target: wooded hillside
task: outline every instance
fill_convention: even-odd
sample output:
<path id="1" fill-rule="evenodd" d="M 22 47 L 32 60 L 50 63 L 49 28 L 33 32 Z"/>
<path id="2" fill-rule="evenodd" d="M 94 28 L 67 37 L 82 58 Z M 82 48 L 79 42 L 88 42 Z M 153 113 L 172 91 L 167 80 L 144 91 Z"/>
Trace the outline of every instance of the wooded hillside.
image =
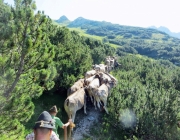
<path id="1" fill-rule="evenodd" d="M 0 71 L 0 124 L 2 126 L 0 129 L 0 139 L 21 139 L 25 134 L 25 128 L 23 124 L 30 119 L 34 111 L 34 105 L 32 101 L 33 98 L 39 98 L 43 92 L 47 92 L 50 90 L 54 92 L 59 90 L 64 91 L 81 76 L 91 67 L 93 63 L 97 63 L 102 61 L 106 55 L 112 55 L 116 50 L 98 41 L 79 36 L 77 33 L 66 28 L 61 28 L 54 25 L 51 19 L 39 11 L 34 15 L 34 11 L 36 8 L 35 2 L 31 0 L 27 0 L 15 1 L 15 7 L 10 7 L 1 0 L 0 13 Z"/>
<path id="2" fill-rule="evenodd" d="M 103 42 L 105 43 L 109 43 L 113 44 L 117 46 L 117 54 L 121 56 L 124 52 L 134 54 L 139 54 L 147 56 L 156 59 L 163 59 L 168 60 L 175 64 L 176 65 L 180 65 L 180 55 L 179 57 L 180 51 L 180 39 L 173 37 L 170 36 L 164 32 L 159 31 L 155 29 L 145 28 L 139 27 L 125 26 L 103 21 L 103 22 L 86 19 L 82 17 L 80 17 L 71 22 L 66 24 L 67 27 L 72 28 L 80 28 L 86 32 L 87 34 L 99 36 L 101 37 Z M 58 23 L 63 24 L 63 22 L 57 20 Z"/>
<path id="3" fill-rule="evenodd" d="M 151 139 L 179 139 L 179 132 L 177 127 L 178 115 L 180 107 L 179 96 L 180 68 L 167 61 L 156 61 L 152 59 L 136 56 L 137 51 L 143 50 L 141 54 L 145 53 L 153 55 L 153 58 L 161 58 L 161 52 L 159 48 L 168 49 L 163 55 L 163 57 L 175 62 L 179 62 L 179 40 L 170 37 L 163 33 L 158 32 L 159 36 L 154 34 L 155 30 L 149 30 L 149 34 L 144 30 L 138 27 L 138 32 L 131 30 L 132 37 L 129 37 L 124 35 L 131 32 L 125 31 L 122 33 L 119 32 L 115 38 L 109 37 L 111 29 L 113 36 L 120 26 L 114 28 L 107 24 L 106 29 L 99 27 L 83 27 L 90 33 L 98 32 L 110 42 L 118 40 L 119 47 L 115 49 L 108 44 L 94 39 L 81 36 L 76 31 L 71 31 L 65 27 L 60 27 L 54 24 L 51 19 L 42 12 L 35 12 L 36 8 L 35 2 L 31 0 L 15 0 L 14 8 L 9 6 L 0 0 L 0 127 L 0 140 L 15 140 L 13 139 L 23 140 L 29 129 L 26 124 L 31 118 L 33 114 L 38 115 L 42 112 L 35 112 L 35 108 L 39 105 L 42 94 L 53 94 L 57 93 L 61 95 L 66 95 L 66 90 L 78 79 L 82 77 L 87 70 L 91 69 L 92 64 L 98 64 L 104 61 L 105 56 L 112 56 L 116 53 L 120 56 L 119 61 L 123 67 L 112 72 L 119 81 L 117 87 L 113 90 L 108 102 L 108 107 L 111 112 L 109 116 L 104 115 L 102 128 L 94 127 L 100 132 L 95 134 L 98 139 L 122 139 L 135 137 L 139 139 L 146 139 L 147 137 Z M 128 126 L 125 130 L 119 115 L 128 108 L 136 115 L 136 124 Z M 134 43 L 132 38 L 141 37 L 142 34 L 146 34 L 144 40 L 137 39 Z M 129 50 L 136 52 L 132 55 L 123 54 Z M 56 99 L 57 96 L 52 96 L 57 104 L 62 99 Z M 154 43 L 149 40 L 148 36 L 156 38 Z M 163 41 L 166 43 L 161 42 L 163 37 L 167 38 Z M 140 41 L 141 44 L 137 50 Z M 171 46 L 168 47 L 168 41 Z"/>

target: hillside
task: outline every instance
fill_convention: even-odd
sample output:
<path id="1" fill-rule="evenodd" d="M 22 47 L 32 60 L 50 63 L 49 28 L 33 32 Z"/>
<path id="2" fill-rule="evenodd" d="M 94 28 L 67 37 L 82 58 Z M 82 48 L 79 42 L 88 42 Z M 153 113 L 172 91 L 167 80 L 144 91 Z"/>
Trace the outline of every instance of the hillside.
<path id="1" fill-rule="evenodd" d="M 171 32 L 168 28 L 161 26 L 158 28 L 154 26 L 150 26 L 149 28 L 156 29 L 163 32 L 167 33 L 169 35 L 180 39 L 180 32 L 176 33 L 175 32 Z"/>
<path id="2" fill-rule="evenodd" d="M 0 95 L 0 140 L 24 140 L 27 134 L 31 133 L 33 127 L 37 122 L 37 118 L 42 111 L 47 110 L 55 104 L 59 111 L 57 115 L 65 124 L 68 119 L 64 109 L 64 101 L 67 97 L 67 89 L 73 85 L 78 79 L 83 78 L 85 73 L 92 69 L 92 64 L 99 64 L 103 62 L 107 56 L 115 56 L 115 53 L 122 57 L 117 57 L 118 61 L 122 66 L 110 72 L 119 80 L 109 96 L 107 106 L 110 114 L 106 115 L 102 112 L 101 120 L 94 124 L 92 131 L 95 139 L 115 139 L 127 139 L 138 139 L 179 140 L 179 130 L 177 124 L 180 120 L 179 116 L 180 67 L 174 65 L 168 61 L 162 60 L 156 60 L 140 55 L 134 43 L 130 49 L 130 44 L 126 44 L 134 38 L 125 38 L 121 35 L 114 35 L 117 40 L 122 43 L 122 38 L 125 44 L 117 45 L 116 49 L 110 46 L 110 41 L 113 42 L 113 38 L 107 38 L 107 35 L 102 36 L 96 35 L 87 35 L 87 31 L 96 27 L 88 27 L 82 30 L 81 27 L 73 27 L 70 31 L 67 27 L 62 27 L 67 20 L 66 16 L 61 19 L 62 24 L 60 25 L 51 19 L 42 12 L 36 12 L 36 6 L 35 1 L 28 0 L 16 1 L 13 7 L 6 4 L 1 0 L 0 1 Z M 156 43 L 162 43 L 160 38 L 165 34 L 159 32 L 159 34 L 154 33 L 154 37 L 159 38 Z M 142 48 L 141 40 L 147 43 L 145 39 L 136 39 L 138 46 Z M 137 119 L 132 123 L 131 115 L 128 112 L 129 109 Z M 107 29 L 106 33 L 110 33 L 114 34 L 117 30 Z M 100 22 L 93 21 L 96 25 L 98 29 L 102 27 Z M 102 22 L 106 25 L 105 29 L 112 23 Z M 157 51 L 162 47 L 155 44 Z M 63 129 L 59 128 L 60 134 L 63 135 Z M 152 42 L 149 42 L 149 48 L 152 48 Z M 153 58 L 158 58 L 159 51 Z M 140 33 L 143 33 L 139 30 L 133 30 Z M 152 50 L 143 50 L 145 51 L 149 53 Z M 167 41 L 171 45 L 172 40 Z M 124 33 L 130 28 L 128 26 Z M 143 29 L 145 34 L 148 31 Z M 119 33 L 121 31 L 117 25 Z M 171 47 L 168 52 L 172 52 Z M 99 37 L 99 40 L 93 39 Z M 173 50 L 177 51 L 175 46 Z M 82 17 L 80 20 L 85 21 Z M 66 25 L 73 24 L 71 22 Z M 157 30 L 150 30 L 154 32 Z"/>
<path id="3" fill-rule="evenodd" d="M 71 22 L 65 15 L 64 15 L 65 16 L 62 16 L 57 20 L 54 21 L 62 24 L 67 25 Z"/>
<path id="4" fill-rule="evenodd" d="M 103 22 L 90 20 L 80 17 L 66 25 L 69 29 L 73 28 L 73 29 L 77 28 L 83 32 L 87 34 L 101 38 L 103 43 L 109 43 L 117 46 L 117 54 L 121 56 L 125 53 L 128 53 L 145 55 L 152 58 L 157 59 L 163 59 L 168 60 L 177 65 L 180 65 L 180 39 L 176 38 L 173 37 L 164 32 L 155 29 L 136 27 L 119 25 L 117 24 L 113 24 L 109 22 L 101 21 Z"/>

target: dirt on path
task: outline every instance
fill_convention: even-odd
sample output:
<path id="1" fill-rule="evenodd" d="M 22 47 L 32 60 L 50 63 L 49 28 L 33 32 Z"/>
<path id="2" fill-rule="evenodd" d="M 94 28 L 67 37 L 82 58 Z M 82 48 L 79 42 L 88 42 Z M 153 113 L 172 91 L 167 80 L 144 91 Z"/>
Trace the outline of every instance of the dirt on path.
<path id="1" fill-rule="evenodd" d="M 87 106 L 87 115 L 85 114 L 84 113 L 83 109 L 82 109 L 78 111 L 77 110 L 75 121 L 76 127 L 74 128 L 72 136 L 73 140 L 81 140 L 86 136 L 92 137 L 92 139 L 95 139 L 91 136 L 90 135 L 90 128 L 93 127 L 94 123 L 99 123 L 100 117 L 103 114 L 99 109 L 95 110 L 95 107 L 91 104 L 93 103 L 88 103 Z"/>

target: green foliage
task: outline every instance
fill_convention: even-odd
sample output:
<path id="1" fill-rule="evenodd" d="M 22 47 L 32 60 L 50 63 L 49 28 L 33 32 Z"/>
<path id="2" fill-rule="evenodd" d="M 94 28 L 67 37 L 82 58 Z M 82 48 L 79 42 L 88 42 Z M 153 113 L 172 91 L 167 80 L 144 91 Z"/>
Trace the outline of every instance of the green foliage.
<path id="1" fill-rule="evenodd" d="M 117 52 L 120 56 L 124 54 L 122 52 L 132 53 L 136 53 L 157 59 L 163 59 L 168 60 L 179 66 L 180 64 L 180 56 L 179 58 L 180 50 L 180 39 L 172 37 L 165 33 L 154 29 L 136 27 L 117 25 L 119 24 L 114 24 L 107 22 L 103 22 L 88 20 L 81 17 L 69 23 L 68 27 L 72 28 L 80 28 L 85 31 L 86 31 L 87 34 L 99 36 L 103 38 L 103 42 L 108 42 L 116 45 L 121 46 L 120 51 Z"/>
<path id="2" fill-rule="evenodd" d="M 2 3 L 0 19 L 0 25 L 1 30 L 0 35 L 0 84 L 0 96 L 1 100 L 0 105 L 0 125 L 4 127 L 0 127 L 0 139 L 21 139 L 24 135 L 24 129 L 23 123 L 30 119 L 34 109 L 34 105 L 31 98 L 36 98 L 40 96 L 44 90 L 48 90 L 52 88 L 54 84 L 53 80 L 56 74 L 56 72 L 52 63 L 53 57 L 54 46 L 50 44 L 49 37 L 52 33 L 51 20 L 44 15 L 39 12 L 34 14 L 35 7 L 35 2 L 30 0 L 21 0 L 19 1 L 15 1 L 15 6 L 10 8 L 9 6 Z"/>
<path id="3" fill-rule="evenodd" d="M 115 49 L 106 44 L 104 44 L 101 42 L 97 40 L 92 39 L 81 36 L 76 32 L 74 31 L 70 31 L 65 27 L 61 27 L 59 28 L 58 28 L 55 34 L 50 37 L 51 41 L 52 44 L 56 45 L 55 52 L 55 57 L 54 59 L 58 75 L 56 79 L 56 84 L 55 88 L 66 88 L 66 89 L 74 83 L 77 79 L 82 78 L 85 72 L 91 69 L 92 63 L 97 64 L 103 61 L 107 54 L 108 55 L 112 55 L 115 53 Z"/>
<path id="4" fill-rule="evenodd" d="M 91 38 L 86 38 L 85 40 L 86 44 L 90 47 L 91 51 L 91 53 L 94 65 L 95 64 L 100 64 L 103 60 L 104 62 L 104 58 L 109 55 L 109 56 L 113 56 L 114 55 L 116 50 L 109 45 L 108 44 L 104 44 L 101 42 L 97 40 L 89 39 Z"/>
<path id="5" fill-rule="evenodd" d="M 84 76 L 82 75 L 90 68 L 92 64 L 92 60 L 89 47 L 84 43 L 83 38 L 79 36 L 76 32 L 72 31 L 71 33 L 67 28 L 62 27 L 64 28 L 58 28 L 56 33 L 52 36 L 51 35 L 51 40 L 52 44 L 56 45 L 55 51 L 55 53 L 56 51 L 54 60 L 58 74 L 58 76 L 56 79 L 56 88 L 67 88 L 72 84 L 78 79 Z"/>
<path id="6" fill-rule="evenodd" d="M 179 102 L 180 96 L 180 92 L 177 85 L 177 81 L 175 79 L 179 78 L 179 68 L 172 65 L 173 64 L 167 65 L 158 61 L 151 61 L 148 59 L 143 59 L 133 56 L 123 56 L 119 61 L 123 66 L 121 70 L 115 70 L 112 74 L 118 79 L 118 83 L 116 87 L 111 91 L 111 95 L 108 100 L 109 115 L 105 115 L 103 120 L 102 127 L 99 131 L 103 131 L 100 133 L 105 137 L 124 139 L 169 139 L 180 139 L 177 127 L 177 117 L 180 110 L 180 106 Z"/>
<path id="7" fill-rule="evenodd" d="M 115 49 L 98 41 L 80 36 L 76 31 L 70 31 L 66 28 L 62 27 L 57 27 L 49 18 L 39 11 L 35 13 L 36 6 L 34 1 L 30 0 L 15 0 L 15 7 L 10 7 L 0 0 L 0 53 L 0 119 L 0 123 L 3 127 L 0 128 L 1 136 L 0 134 L 0 139 L 23 139 L 27 132 L 24 127 L 23 124 L 29 120 L 34 113 L 35 106 L 31 99 L 38 99 L 44 93 L 48 93 L 51 89 L 51 92 L 55 92 L 58 90 L 66 89 L 74 83 L 77 79 L 82 78 L 85 72 L 91 69 L 93 62 L 102 62 L 106 55 L 111 55 L 115 53 Z M 66 91 L 61 93 L 66 96 Z"/>
<path id="8" fill-rule="evenodd" d="M 35 123 L 37 119 L 40 113 L 41 113 L 45 110 L 47 111 L 54 105 L 56 105 L 58 110 L 57 117 L 59 117 L 63 123 L 66 123 L 68 119 L 67 115 L 64 109 L 64 101 L 66 98 L 66 96 L 62 96 L 62 94 L 55 94 L 51 92 L 48 92 L 48 94 L 44 94 L 42 95 L 37 99 L 33 99 L 34 107 L 33 111 L 34 111 L 33 115 L 31 117 L 28 121 L 23 124 L 24 125 L 26 129 L 25 134 L 26 135 L 32 132 L 32 129 L 34 125 L 34 121 Z M 58 132 L 59 132 L 60 139 L 63 139 L 63 130 L 62 128 L 58 128 Z"/>
<path id="9" fill-rule="evenodd" d="M 24 139 L 25 134 L 30 133 L 34 121 L 43 110 L 48 110 L 52 105 L 57 104 L 62 109 L 58 115 L 63 115 L 63 102 L 66 95 L 65 90 L 80 78 L 83 78 L 86 71 L 91 69 L 92 64 L 98 64 L 104 62 L 104 58 L 108 55 L 113 56 L 115 52 L 119 55 L 126 55 L 126 53 L 143 54 L 156 58 L 164 57 L 176 64 L 179 60 L 178 47 L 179 40 L 170 37 L 165 34 L 152 29 L 146 30 L 142 28 L 134 28 L 124 27 L 120 30 L 121 26 L 117 25 L 113 26 L 109 23 L 103 21 L 103 27 L 101 27 L 101 23 L 88 21 L 92 26 L 84 24 L 82 28 L 87 29 L 88 33 L 104 36 L 103 44 L 100 40 L 97 40 L 81 36 L 76 32 L 63 27 L 57 27 L 49 18 L 39 11 L 35 13 L 36 6 L 34 1 L 30 0 L 15 0 L 15 7 L 10 7 L 0 0 L 0 127 L 0 139 L 10 139 Z M 132 56 L 125 56 L 120 59 L 120 62 L 123 66 L 121 70 L 114 71 L 113 75 L 118 78 L 119 82 L 117 86 L 112 91 L 112 95 L 109 99 L 109 105 L 110 115 L 103 118 L 102 128 L 98 128 L 101 136 L 105 139 L 135 139 L 140 138 L 144 139 L 151 134 L 155 139 L 161 136 L 165 139 L 177 139 L 178 137 L 175 125 L 177 114 L 179 111 L 179 92 L 180 88 L 179 83 L 180 76 L 179 69 L 173 65 L 168 61 L 162 61 L 157 62 L 150 59 L 142 59 Z M 137 122 L 129 129 L 125 129 L 121 122 L 123 110 L 127 110 L 128 107 L 131 110 L 126 113 L 131 123 L 131 112 L 135 114 L 137 118 Z M 117 44 L 124 47 L 116 49 L 110 46 L 107 42 Z M 60 95 L 54 95 L 56 91 L 60 91 Z M 80 18 L 81 23 L 84 19 Z M 159 49 L 161 45 L 163 49 Z M 42 92 L 46 93 L 42 96 Z M 172 41 L 174 43 L 172 48 Z"/>

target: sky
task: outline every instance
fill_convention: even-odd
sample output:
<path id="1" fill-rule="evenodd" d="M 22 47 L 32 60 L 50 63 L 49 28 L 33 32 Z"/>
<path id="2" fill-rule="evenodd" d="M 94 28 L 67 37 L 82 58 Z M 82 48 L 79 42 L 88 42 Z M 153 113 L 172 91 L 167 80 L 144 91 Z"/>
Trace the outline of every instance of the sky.
<path id="1" fill-rule="evenodd" d="M 37 9 L 46 12 L 44 13 L 53 19 L 57 20 L 64 14 L 68 19 L 72 21 L 79 17 L 83 17 L 87 19 L 95 20 L 100 21 L 105 21 L 117 24 L 124 25 L 143 27 L 156 26 L 156 27 L 163 26 L 167 27 L 170 31 L 175 32 L 180 32 L 180 0 L 36 0 Z M 13 5 L 13 0 L 5 0 L 3 1 Z"/>

